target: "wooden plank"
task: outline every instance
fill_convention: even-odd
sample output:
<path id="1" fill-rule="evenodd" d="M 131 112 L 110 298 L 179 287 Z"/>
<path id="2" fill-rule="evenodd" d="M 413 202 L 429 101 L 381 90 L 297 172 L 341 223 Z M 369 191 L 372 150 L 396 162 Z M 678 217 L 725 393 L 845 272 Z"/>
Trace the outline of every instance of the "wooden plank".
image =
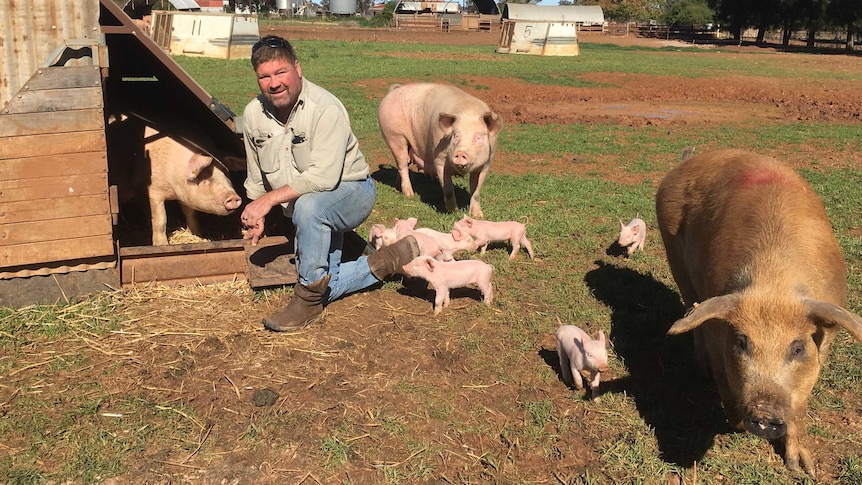
<path id="1" fill-rule="evenodd" d="M 0 227 L 8 224 L 31 221 L 49 221 L 55 219 L 71 218 L 94 215 L 111 214 L 111 208 L 107 194 L 100 194 L 78 197 L 73 197 L 62 199 L 49 199 L 36 202 L 29 200 L 7 203 L 0 203 Z"/>
<path id="2" fill-rule="evenodd" d="M 0 181 L 30 178 L 41 178 L 62 174 L 66 176 L 107 172 L 107 156 L 105 152 L 82 152 L 78 153 L 35 157 L 0 159 Z M 0 201 L 4 200 L 0 195 Z"/>
<path id="3" fill-rule="evenodd" d="M 60 199 L 90 195 L 107 194 L 108 190 L 107 177 L 106 173 L 100 174 L 90 174 L 65 177 L 55 177 L 35 179 L 0 181 L 0 207 L 10 202 L 23 201 L 36 201 L 40 199 Z"/>
<path id="4" fill-rule="evenodd" d="M 298 278 L 294 261 L 293 263 L 294 254 L 290 252 L 293 247 L 285 236 L 270 236 L 260 240 L 257 246 L 251 246 L 250 241 L 246 241 L 244 248 L 248 264 L 248 281 L 253 289 L 297 283 Z"/>
<path id="5" fill-rule="evenodd" d="M 168 284 L 178 283 L 227 281 L 236 277 L 245 278 L 246 268 L 246 260 L 243 248 L 243 239 L 202 243 L 182 244 L 165 246 L 124 248 L 120 248 L 121 280 L 123 284 L 143 283 L 157 281 Z"/>
<path id="6" fill-rule="evenodd" d="M 92 236 L 64 241 L 61 245 L 56 241 L 46 241 L 24 244 L 0 246 L 0 268 L 37 264 L 112 255 L 114 251 L 113 237 L 109 234 Z"/>
<path id="7" fill-rule="evenodd" d="M 25 91 L 32 91 L 56 89 L 64 89 L 88 87 L 101 87 L 101 76 L 99 66 L 58 66 L 38 69 L 29 80 L 21 89 Z"/>
<path id="8" fill-rule="evenodd" d="M 53 112 L 48 115 L 44 113 L 34 113 L 0 114 L 0 137 L 50 133 L 57 133 L 99 130 L 104 130 L 104 117 L 102 109 L 86 109 L 70 111 L 59 111 Z"/>
<path id="9" fill-rule="evenodd" d="M 0 160 L 4 159 L 77 153 L 82 152 L 105 151 L 106 146 L 104 129 L 97 131 L 91 131 L 67 133 L 31 135 L 0 138 Z"/>
<path id="10" fill-rule="evenodd" d="M 83 109 L 102 108 L 103 104 L 103 97 L 101 87 L 89 88 L 57 89 L 33 91 L 20 91 L 10 101 L 3 113 L 7 114 L 24 113 L 46 113 L 51 112 Z"/>
<path id="11" fill-rule="evenodd" d="M 54 220 L 49 223 L 42 221 L 29 221 L 9 224 L 5 224 L 0 231 L 0 247 L 52 241 L 63 241 L 94 236 L 107 235 L 111 238 L 112 232 L 112 226 L 110 214 L 97 215 Z M 70 244 L 64 242 L 61 246 L 67 247 L 72 254 L 62 259 L 82 258 L 87 256 L 78 255 Z"/>

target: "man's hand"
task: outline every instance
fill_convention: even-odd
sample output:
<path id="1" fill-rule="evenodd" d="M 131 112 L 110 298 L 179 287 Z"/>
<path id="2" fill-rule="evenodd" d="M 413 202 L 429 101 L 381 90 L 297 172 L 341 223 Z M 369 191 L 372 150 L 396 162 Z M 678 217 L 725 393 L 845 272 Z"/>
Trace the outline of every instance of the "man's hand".
<path id="1" fill-rule="evenodd" d="M 260 238 L 264 235 L 265 217 L 270 211 L 272 206 L 268 204 L 264 196 L 248 204 L 241 215 L 241 221 L 243 226 L 247 231 L 244 239 L 252 239 L 252 246 L 256 246 Z"/>

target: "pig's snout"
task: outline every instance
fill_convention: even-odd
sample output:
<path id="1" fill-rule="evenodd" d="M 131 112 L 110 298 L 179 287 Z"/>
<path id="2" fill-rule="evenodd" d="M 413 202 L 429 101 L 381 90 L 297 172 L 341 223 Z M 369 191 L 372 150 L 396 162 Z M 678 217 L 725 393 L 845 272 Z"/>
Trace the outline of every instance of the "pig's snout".
<path id="1" fill-rule="evenodd" d="M 469 165 L 470 161 L 468 154 L 462 150 L 456 150 L 452 158 L 455 165 L 459 167 L 465 167 Z"/>
<path id="2" fill-rule="evenodd" d="M 224 204 L 225 209 L 229 212 L 231 212 L 239 208 L 242 202 L 241 198 L 236 194 L 231 194 L 225 199 Z"/>
<path id="3" fill-rule="evenodd" d="M 608 372 L 610 369 L 608 365 L 606 364 L 600 364 L 597 370 L 600 372 Z"/>
<path id="4" fill-rule="evenodd" d="M 768 440 L 773 440 L 781 437 L 785 435 L 787 430 L 787 425 L 784 419 L 778 416 L 773 412 L 769 411 L 765 403 L 758 403 L 746 416 L 744 420 L 744 426 L 751 433 Z"/>

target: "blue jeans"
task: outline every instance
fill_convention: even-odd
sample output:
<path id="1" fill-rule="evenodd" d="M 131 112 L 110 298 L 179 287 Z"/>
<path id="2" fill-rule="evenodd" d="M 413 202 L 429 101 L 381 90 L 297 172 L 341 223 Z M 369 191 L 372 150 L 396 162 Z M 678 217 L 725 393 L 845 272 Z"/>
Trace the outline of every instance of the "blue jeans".
<path id="1" fill-rule="evenodd" d="M 296 200 L 292 217 L 293 223 L 296 229 L 295 246 L 296 263 L 300 284 L 307 285 L 316 282 L 330 273 L 329 291 L 325 298 L 328 303 L 346 294 L 360 290 L 372 285 L 380 281 L 371 273 L 366 256 L 361 256 L 355 261 L 341 262 L 345 232 L 353 230 L 363 223 L 370 214 L 376 199 L 376 188 L 373 178 L 369 177 L 362 181 L 341 182 L 334 190 L 304 194 Z"/>

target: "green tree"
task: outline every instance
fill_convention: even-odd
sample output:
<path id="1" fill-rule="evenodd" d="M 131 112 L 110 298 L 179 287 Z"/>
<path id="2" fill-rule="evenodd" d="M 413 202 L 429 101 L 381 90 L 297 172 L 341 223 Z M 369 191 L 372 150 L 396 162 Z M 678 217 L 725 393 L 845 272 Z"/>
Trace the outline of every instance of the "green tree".
<path id="1" fill-rule="evenodd" d="M 662 18 L 666 6 L 667 0 L 599 0 L 597 3 L 602 7 L 605 18 L 616 21 L 643 21 Z"/>
<path id="2" fill-rule="evenodd" d="M 672 0 L 668 5 L 664 18 L 664 22 L 669 25 L 690 27 L 693 26 L 701 26 L 709 23 L 713 23 L 715 16 L 714 12 L 708 5 L 706 0 Z"/>
<path id="3" fill-rule="evenodd" d="M 391 25 L 394 14 L 394 12 L 398 2 L 397 0 L 391 0 L 386 2 L 382 11 L 372 17 L 369 22 L 373 27 L 387 27 Z"/>
<path id="4" fill-rule="evenodd" d="M 858 0 L 832 0 L 829 4 L 826 11 L 827 16 L 833 25 L 846 29 L 845 48 L 849 51 L 854 51 L 854 37 L 862 33 L 862 3 Z"/>

